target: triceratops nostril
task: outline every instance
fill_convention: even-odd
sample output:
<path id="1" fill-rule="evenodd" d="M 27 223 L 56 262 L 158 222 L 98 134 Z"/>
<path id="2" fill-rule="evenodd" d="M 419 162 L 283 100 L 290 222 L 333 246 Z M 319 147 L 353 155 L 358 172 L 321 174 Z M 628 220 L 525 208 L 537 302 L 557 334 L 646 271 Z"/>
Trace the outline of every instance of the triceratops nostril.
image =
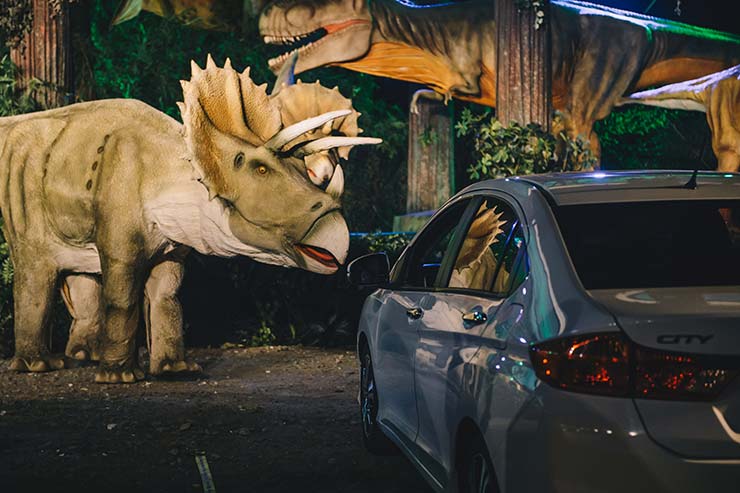
<path id="1" fill-rule="evenodd" d="M 316 203 L 311 207 L 311 212 L 314 212 L 320 210 L 323 206 L 323 202 L 320 201 Z"/>

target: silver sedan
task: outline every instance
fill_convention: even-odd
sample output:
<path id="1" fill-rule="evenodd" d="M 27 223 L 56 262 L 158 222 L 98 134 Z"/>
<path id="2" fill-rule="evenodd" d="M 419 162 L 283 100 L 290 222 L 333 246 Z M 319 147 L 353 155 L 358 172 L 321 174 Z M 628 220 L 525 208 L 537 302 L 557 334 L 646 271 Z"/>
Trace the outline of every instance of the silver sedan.
<path id="1" fill-rule="evenodd" d="M 357 259 L 347 270 L 350 282 L 375 289 L 365 301 L 357 338 L 361 370 L 359 398 L 364 443 L 371 452 L 382 453 L 401 449 L 436 491 L 483 492 L 652 492 L 740 492 L 740 298 L 740 175 L 675 171 L 543 175 L 482 182 L 465 189 L 448 201 L 416 236 L 389 273 L 388 259 L 381 253 Z"/>

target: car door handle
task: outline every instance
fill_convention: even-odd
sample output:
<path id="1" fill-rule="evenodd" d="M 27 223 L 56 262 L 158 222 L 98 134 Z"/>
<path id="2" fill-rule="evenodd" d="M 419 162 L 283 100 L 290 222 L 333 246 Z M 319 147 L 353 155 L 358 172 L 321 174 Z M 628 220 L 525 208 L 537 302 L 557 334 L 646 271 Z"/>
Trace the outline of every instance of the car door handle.
<path id="1" fill-rule="evenodd" d="M 487 318 L 486 314 L 480 311 L 476 310 L 468 313 L 463 314 L 462 318 L 465 323 L 472 325 L 476 325 L 487 322 Z"/>
<path id="2" fill-rule="evenodd" d="M 407 310 L 406 312 L 408 317 L 415 320 L 421 318 L 423 314 L 423 310 L 421 308 L 415 307 L 417 308 L 412 308 Z"/>

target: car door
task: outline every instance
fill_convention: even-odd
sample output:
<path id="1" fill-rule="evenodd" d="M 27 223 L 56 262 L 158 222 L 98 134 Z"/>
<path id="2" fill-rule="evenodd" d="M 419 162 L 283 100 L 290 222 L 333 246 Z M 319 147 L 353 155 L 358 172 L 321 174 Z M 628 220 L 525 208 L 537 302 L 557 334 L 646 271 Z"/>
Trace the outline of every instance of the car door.
<path id="1" fill-rule="evenodd" d="M 466 212 L 470 203 L 470 199 L 463 199 L 452 204 L 439 213 L 414 240 L 404 253 L 394 269 L 390 288 L 383 293 L 376 338 L 376 353 L 374 357 L 374 369 L 379 398 L 378 421 L 409 446 L 413 446 L 418 427 L 418 420 L 414 390 L 414 356 L 418 342 L 417 324 L 422 314 L 421 300 L 433 286 L 440 271 L 441 262 L 450 246 L 459 240 L 461 223 L 470 213 Z"/>
<path id="2" fill-rule="evenodd" d="M 489 343 L 504 349 L 506 336 L 498 338 L 496 327 L 502 322 L 496 319 L 500 308 L 505 305 L 508 318 L 509 309 L 506 299 L 513 285 L 521 282 L 521 266 L 526 252 L 520 220 L 512 203 L 498 197 L 486 197 L 476 207 L 474 218 L 466 229 L 459 250 L 447 253 L 451 260 L 446 260 L 447 271 L 438 277 L 438 283 L 435 290 L 424 294 L 421 301 L 423 313 L 418 323 L 419 340 L 415 356 L 415 380 L 419 427 L 416 444 L 428 462 L 424 466 L 441 479 L 452 467 L 451 438 L 459 421 L 459 401 L 464 364 L 474 356 L 480 346 L 484 330 Z"/>

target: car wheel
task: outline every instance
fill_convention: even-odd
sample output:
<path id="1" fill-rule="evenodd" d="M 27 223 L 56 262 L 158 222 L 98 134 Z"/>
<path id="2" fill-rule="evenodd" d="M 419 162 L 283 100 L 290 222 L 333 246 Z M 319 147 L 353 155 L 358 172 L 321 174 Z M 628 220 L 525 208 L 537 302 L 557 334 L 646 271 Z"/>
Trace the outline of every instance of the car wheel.
<path id="1" fill-rule="evenodd" d="M 388 455 L 395 452 L 395 448 L 391 441 L 386 437 L 380 429 L 377 423 L 378 403 L 378 390 L 375 382 L 373 368 L 372 360 L 369 349 L 366 346 L 361 349 L 360 358 L 360 408 L 362 428 L 362 437 L 365 448 L 370 452 L 377 455 Z"/>
<path id="2" fill-rule="evenodd" d="M 475 437 L 472 441 L 467 444 L 461 454 L 457 469 L 457 474 L 459 481 L 459 493 L 498 493 L 499 491 L 497 482 L 493 467 L 485 444 L 480 437 Z"/>

